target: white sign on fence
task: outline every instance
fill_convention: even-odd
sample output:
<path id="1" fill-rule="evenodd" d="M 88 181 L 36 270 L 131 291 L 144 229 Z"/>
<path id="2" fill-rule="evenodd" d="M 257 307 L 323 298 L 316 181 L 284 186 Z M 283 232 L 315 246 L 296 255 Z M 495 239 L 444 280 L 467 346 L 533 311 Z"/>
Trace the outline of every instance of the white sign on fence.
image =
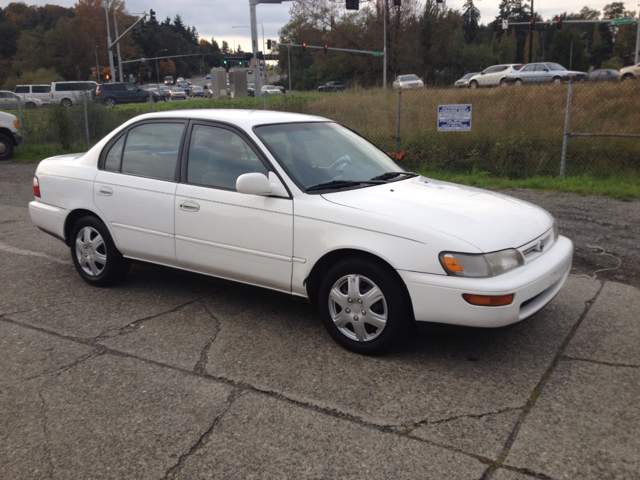
<path id="1" fill-rule="evenodd" d="M 472 108 L 471 104 L 462 104 L 460 105 L 442 105 L 438 106 L 438 131 L 471 131 L 471 118 Z"/>

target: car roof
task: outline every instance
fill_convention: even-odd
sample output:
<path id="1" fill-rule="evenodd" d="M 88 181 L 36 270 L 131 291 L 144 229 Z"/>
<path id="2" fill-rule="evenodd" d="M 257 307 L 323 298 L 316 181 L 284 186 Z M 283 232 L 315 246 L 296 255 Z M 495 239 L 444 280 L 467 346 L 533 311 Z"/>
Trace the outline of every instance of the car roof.
<path id="1" fill-rule="evenodd" d="M 216 121 L 235 124 L 247 130 L 259 125 L 285 123 L 320 122 L 327 122 L 332 120 L 322 117 L 295 113 L 258 110 L 224 109 L 194 109 L 190 110 L 181 110 L 158 112 L 146 114 L 136 117 L 136 120 L 170 118 L 179 118 Z"/>

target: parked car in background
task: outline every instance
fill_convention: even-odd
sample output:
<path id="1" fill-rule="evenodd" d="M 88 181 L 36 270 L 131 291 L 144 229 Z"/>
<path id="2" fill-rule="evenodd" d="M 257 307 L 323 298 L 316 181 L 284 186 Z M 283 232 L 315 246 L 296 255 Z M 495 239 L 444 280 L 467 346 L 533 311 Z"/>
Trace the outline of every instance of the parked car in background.
<path id="1" fill-rule="evenodd" d="M 525 64 L 504 64 L 502 65 L 495 65 L 487 68 L 480 73 L 472 77 L 469 81 L 469 87 L 473 89 L 481 87 L 487 87 L 502 86 L 506 85 L 505 79 L 508 74 L 519 71 Z"/>
<path id="2" fill-rule="evenodd" d="M 187 100 L 188 98 L 187 94 L 183 88 L 179 87 L 174 87 L 171 91 L 171 96 L 172 100 L 176 100 L 181 99 Z"/>
<path id="3" fill-rule="evenodd" d="M 592 71 L 592 72 L 588 74 L 588 79 L 591 83 L 591 81 L 618 81 L 619 71 L 614 69 L 597 69 Z"/>
<path id="4" fill-rule="evenodd" d="M 171 85 L 175 84 L 175 82 L 172 76 L 165 76 L 164 80 L 164 84 L 167 85 Z"/>
<path id="5" fill-rule="evenodd" d="M 21 108 L 38 108 L 42 107 L 43 103 L 40 99 L 18 95 L 10 91 L 2 90 L 4 91 L 0 91 L 0 109 L 9 110 L 14 109 L 18 109 L 19 104 Z"/>
<path id="6" fill-rule="evenodd" d="M 191 89 L 191 96 L 195 98 L 196 97 L 204 98 L 204 91 L 203 87 L 197 86 L 193 86 Z"/>
<path id="7" fill-rule="evenodd" d="M 640 62 L 639 64 L 622 68 L 618 76 L 619 80 L 631 80 L 636 79 L 636 80 L 640 79 Z"/>
<path id="8" fill-rule="evenodd" d="M 151 91 L 140 88 L 130 83 L 106 83 L 99 86 L 96 91 L 95 99 L 109 106 L 113 106 L 119 104 L 151 102 L 151 98 L 155 102 L 159 101 L 160 97 L 158 91 Z"/>
<path id="9" fill-rule="evenodd" d="M 508 74 L 505 79 L 505 83 L 513 83 L 517 85 L 533 83 L 533 84 L 550 83 L 559 83 L 570 80 L 577 81 L 587 81 L 587 73 L 578 71 L 570 71 L 559 64 L 552 62 L 543 62 L 541 63 L 532 63 L 524 65 L 521 69 Z"/>
<path id="10" fill-rule="evenodd" d="M 262 95 L 266 92 L 268 94 L 281 94 L 282 92 L 274 85 L 264 85 L 261 88 Z"/>
<path id="11" fill-rule="evenodd" d="M 247 86 L 247 95 L 251 97 L 255 97 L 255 84 L 253 83 L 248 83 Z"/>
<path id="12" fill-rule="evenodd" d="M 454 83 L 454 87 L 459 88 L 464 88 L 469 87 L 469 81 L 471 77 L 480 73 L 481 72 L 472 72 L 466 74 Z"/>
<path id="13" fill-rule="evenodd" d="M 192 85 L 192 83 L 191 79 L 186 79 L 185 81 L 188 85 Z"/>
<path id="14" fill-rule="evenodd" d="M 87 98 L 91 98 L 98 86 L 98 83 L 91 81 L 64 81 L 60 82 L 51 82 L 51 88 L 50 95 L 52 103 L 58 103 L 65 107 L 69 107 L 79 101 L 81 102 L 83 97 Z"/>
<path id="15" fill-rule="evenodd" d="M 203 109 L 152 113 L 138 116 L 116 128 L 87 152 L 44 159 L 38 164 L 33 181 L 34 200 L 29 203 L 29 215 L 37 227 L 65 242 L 78 275 L 90 286 L 109 286 L 125 279 L 131 261 L 147 262 L 262 287 L 307 299 L 319 307 L 324 325 L 334 340 L 345 348 L 361 354 L 375 354 L 390 349 L 419 323 L 432 322 L 491 328 L 517 323 L 535 314 L 556 296 L 566 281 L 572 265 L 573 243 L 561 235 L 551 214 L 535 205 L 497 193 L 418 176 L 399 165 L 380 149 L 346 127 L 322 117 L 272 111 Z M 31 259 L 45 275 L 49 259 Z"/>
<path id="16" fill-rule="evenodd" d="M 45 85 L 17 85 L 13 92 L 21 96 L 36 98 L 42 101 L 44 105 L 51 103 L 51 95 L 50 97 L 51 85 L 46 83 Z"/>
<path id="17" fill-rule="evenodd" d="M 176 79 L 176 83 L 183 82 L 185 82 L 185 79 L 183 77 L 179 77 Z"/>
<path id="18" fill-rule="evenodd" d="M 21 136 L 18 133 L 19 127 L 19 123 L 15 115 L 3 112 L 0 112 L 0 160 L 6 160 L 12 158 L 14 147 L 18 146 L 21 140 Z"/>
<path id="19" fill-rule="evenodd" d="M 417 75 L 413 74 L 408 74 L 406 75 L 401 75 L 396 78 L 393 83 L 393 88 L 400 88 L 404 89 L 417 88 L 424 88 L 424 83 Z"/>
<path id="20" fill-rule="evenodd" d="M 276 87 L 280 90 L 283 95 L 284 93 L 285 95 L 286 91 L 285 87 L 280 85 L 276 85 Z"/>
<path id="21" fill-rule="evenodd" d="M 347 86 L 343 85 L 340 81 L 330 81 L 326 83 L 325 84 L 318 87 L 318 92 L 337 92 L 344 91 L 346 87 Z"/>
<path id="22" fill-rule="evenodd" d="M 205 79 L 211 79 L 211 75 L 209 74 L 208 73 L 205 77 Z"/>

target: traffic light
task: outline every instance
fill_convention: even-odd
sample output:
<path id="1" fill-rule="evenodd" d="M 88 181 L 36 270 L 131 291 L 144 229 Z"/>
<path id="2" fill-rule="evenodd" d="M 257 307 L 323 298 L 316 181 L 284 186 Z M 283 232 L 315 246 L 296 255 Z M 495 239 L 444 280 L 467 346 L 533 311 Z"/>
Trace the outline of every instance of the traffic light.
<path id="1" fill-rule="evenodd" d="M 113 58 L 114 64 L 117 64 L 118 62 L 118 56 L 115 54 L 113 54 Z"/>
<path id="2" fill-rule="evenodd" d="M 436 0 L 436 3 L 441 4 L 443 3 L 443 0 Z"/>
<path id="3" fill-rule="evenodd" d="M 110 80 L 110 78 L 111 78 L 109 74 L 106 74 L 105 77 L 106 80 Z"/>
<path id="4" fill-rule="evenodd" d="M 394 0 L 394 6 L 401 6 L 401 0 Z"/>
<path id="5" fill-rule="evenodd" d="M 326 44 L 324 44 L 324 53 L 327 54 L 328 52 L 328 45 Z"/>
<path id="6" fill-rule="evenodd" d="M 133 27 L 133 28 L 132 32 L 133 36 L 134 39 L 138 39 L 139 35 L 138 32 L 137 27 Z"/>
<path id="7" fill-rule="evenodd" d="M 557 30 L 561 30 L 562 29 L 562 25 L 563 19 L 560 17 L 558 17 L 556 21 Z"/>
<path id="8" fill-rule="evenodd" d="M 152 8 L 150 11 L 150 23 L 154 23 L 156 22 L 156 18 L 155 16 L 156 14 L 154 10 Z"/>
<path id="9" fill-rule="evenodd" d="M 238 63 L 239 67 L 242 67 L 242 61 L 239 61 Z"/>
<path id="10" fill-rule="evenodd" d="M 303 44 L 302 42 L 302 47 L 301 47 L 303 54 L 306 50 L 306 42 L 304 42 Z"/>
<path id="11" fill-rule="evenodd" d="M 272 43 L 271 39 L 267 39 L 267 47 L 270 51 L 272 47 Z"/>
<path id="12" fill-rule="evenodd" d="M 494 21 L 493 26 L 493 30 L 494 32 L 498 32 L 499 26 L 499 20 L 497 17 Z"/>
<path id="13" fill-rule="evenodd" d="M 141 27 L 141 31 L 142 33 L 146 32 L 146 23 L 144 19 L 144 18 L 140 21 Z"/>
<path id="14" fill-rule="evenodd" d="M 346 9 L 349 10 L 359 10 L 359 0 L 346 0 Z"/>
<path id="15" fill-rule="evenodd" d="M 530 29 L 531 31 L 535 31 L 536 29 L 536 23 L 535 18 L 531 18 L 530 21 Z"/>

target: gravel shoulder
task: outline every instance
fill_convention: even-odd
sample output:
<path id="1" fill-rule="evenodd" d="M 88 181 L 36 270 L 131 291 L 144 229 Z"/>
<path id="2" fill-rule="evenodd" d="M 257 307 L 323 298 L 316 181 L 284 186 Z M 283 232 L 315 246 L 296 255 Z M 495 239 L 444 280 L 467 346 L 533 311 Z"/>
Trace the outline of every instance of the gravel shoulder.
<path id="1" fill-rule="evenodd" d="M 589 196 L 558 192 L 541 192 L 517 189 L 507 189 L 500 192 L 542 206 L 556 218 L 561 234 L 571 239 L 574 243 L 575 248 L 572 274 L 613 281 L 640 287 L 640 200 L 636 199 L 628 202 L 622 201 L 607 197 Z M 33 199 L 31 183 L 37 164 L 13 162 L 1 162 L 0 167 L 0 204 L 19 206 L 25 206 Z"/>

